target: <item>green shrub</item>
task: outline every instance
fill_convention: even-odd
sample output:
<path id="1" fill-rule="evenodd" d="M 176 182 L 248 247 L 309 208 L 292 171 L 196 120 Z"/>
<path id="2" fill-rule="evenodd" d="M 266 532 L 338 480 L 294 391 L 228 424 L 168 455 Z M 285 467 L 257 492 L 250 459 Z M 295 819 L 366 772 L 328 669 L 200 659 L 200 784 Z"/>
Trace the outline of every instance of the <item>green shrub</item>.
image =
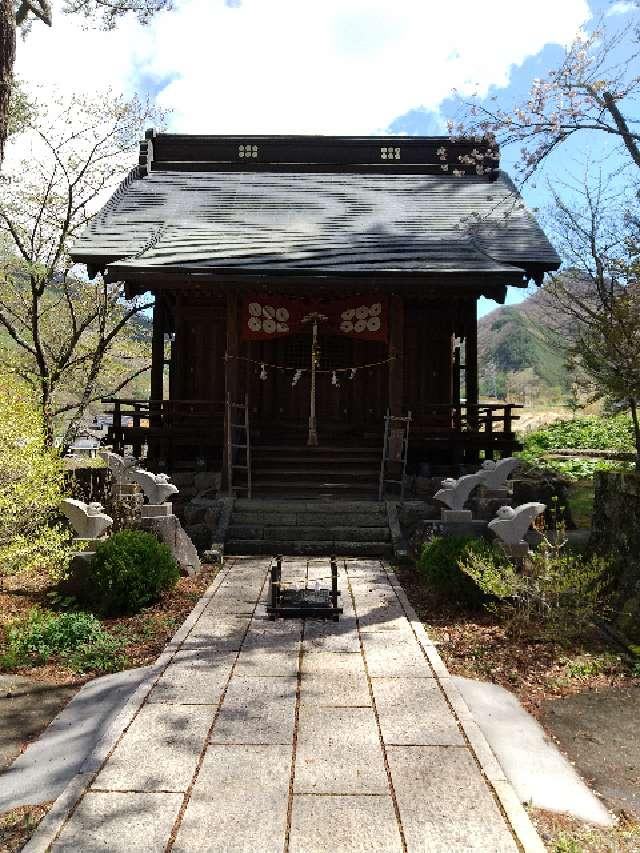
<path id="1" fill-rule="evenodd" d="M 151 533 L 137 530 L 124 530 L 97 544 L 96 553 L 87 571 L 87 582 L 84 593 L 96 609 L 106 614 L 117 614 L 127 612 L 135 612 L 158 599 L 162 591 L 175 585 L 179 577 L 179 570 L 168 546 L 162 543 Z"/>
<path id="2" fill-rule="evenodd" d="M 592 449 L 633 452 L 635 447 L 632 421 L 628 414 L 624 413 L 610 416 L 593 416 L 559 421 L 525 435 L 523 451 L 517 455 L 525 461 L 535 467 L 553 470 L 571 479 L 586 479 L 592 477 L 596 470 L 617 470 L 631 467 L 631 463 L 615 461 L 582 459 L 550 460 L 544 456 L 552 449 L 564 448 L 569 449 Z"/>
<path id="3" fill-rule="evenodd" d="M 459 564 L 467 562 L 473 554 L 484 565 L 490 566 L 494 562 L 501 563 L 506 561 L 503 553 L 484 540 L 472 537 L 458 536 L 436 536 L 424 544 L 417 566 L 431 586 L 447 596 L 471 605 L 481 605 L 490 593 L 480 588 L 469 575 L 460 569 Z"/>
<path id="4" fill-rule="evenodd" d="M 64 492 L 62 465 L 57 451 L 47 446 L 44 421 L 28 387 L 9 371 L 4 370 L 0 376 L 0 574 L 12 574 L 24 571 L 60 570 L 67 566 L 70 555 L 70 534 L 59 522 L 57 509 Z"/>
<path id="5" fill-rule="evenodd" d="M 507 560 L 488 560 L 481 552 L 469 552 L 459 563 L 459 567 L 478 587 L 484 594 L 501 600 L 512 619 L 512 628 L 521 627 L 525 624 L 536 624 L 546 628 L 559 639 L 581 633 L 594 617 L 605 615 L 610 597 L 610 587 L 614 575 L 610 559 L 598 556 L 589 556 L 562 550 L 563 543 L 552 546 L 546 539 L 526 561 L 522 570 L 518 570 Z"/>
<path id="6" fill-rule="evenodd" d="M 57 614 L 35 608 L 25 617 L 16 621 L 8 628 L 4 654 L 0 658 L 0 668 L 13 669 L 24 666 L 46 663 L 56 657 L 62 665 L 67 666 L 75 672 L 95 671 L 100 672 L 111 672 L 121 670 L 127 663 L 122 651 L 122 642 L 104 629 L 101 624 L 93 615 L 83 612 Z"/>

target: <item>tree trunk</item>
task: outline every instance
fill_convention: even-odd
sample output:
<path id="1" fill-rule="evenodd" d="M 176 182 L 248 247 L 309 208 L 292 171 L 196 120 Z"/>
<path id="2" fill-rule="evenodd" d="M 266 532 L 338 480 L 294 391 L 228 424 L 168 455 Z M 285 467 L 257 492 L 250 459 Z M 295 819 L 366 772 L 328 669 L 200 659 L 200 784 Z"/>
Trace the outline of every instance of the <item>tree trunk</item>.
<path id="1" fill-rule="evenodd" d="M 629 400 L 634 431 L 636 454 L 635 468 L 636 472 L 640 474 L 640 425 L 638 416 L 637 401 L 633 398 Z"/>
<path id="2" fill-rule="evenodd" d="M 8 133 L 9 106 L 13 80 L 13 72 L 16 50 L 16 29 L 13 0 L 0 0 L 0 166 L 4 157 L 4 148 Z"/>

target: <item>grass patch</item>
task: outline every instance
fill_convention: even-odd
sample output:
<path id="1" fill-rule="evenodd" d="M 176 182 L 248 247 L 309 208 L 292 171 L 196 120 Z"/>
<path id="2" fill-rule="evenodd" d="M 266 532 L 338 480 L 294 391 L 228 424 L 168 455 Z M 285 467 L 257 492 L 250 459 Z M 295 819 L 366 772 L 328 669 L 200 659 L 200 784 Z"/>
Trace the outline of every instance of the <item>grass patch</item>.
<path id="1" fill-rule="evenodd" d="M 31 665 L 46 664 L 53 658 L 75 674 L 82 674 L 86 672 L 107 673 L 119 671 L 126 667 L 127 661 L 123 651 L 123 642 L 105 629 L 93 615 L 82 611 L 57 614 L 34 607 L 25 617 L 16 619 L 7 626 L 5 643 L 0 659 L 0 668 L 9 671 Z"/>
<path id="2" fill-rule="evenodd" d="M 579 480 L 574 483 L 572 483 L 568 491 L 568 503 L 572 518 L 577 527 L 587 528 L 591 526 L 594 498 L 595 494 L 593 480 Z"/>
<path id="3" fill-rule="evenodd" d="M 547 458 L 547 453 L 554 449 L 583 449 L 606 450 L 618 452 L 635 452 L 633 429 L 631 419 L 626 413 L 613 416 L 593 416 L 561 420 L 525 435 L 523 451 L 517 455 L 533 467 L 554 471 L 572 480 L 583 480 L 592 477 L 596 470 L 632 470 L 633 463 L 606 460 L 576 459 L 559 460 Z"/>

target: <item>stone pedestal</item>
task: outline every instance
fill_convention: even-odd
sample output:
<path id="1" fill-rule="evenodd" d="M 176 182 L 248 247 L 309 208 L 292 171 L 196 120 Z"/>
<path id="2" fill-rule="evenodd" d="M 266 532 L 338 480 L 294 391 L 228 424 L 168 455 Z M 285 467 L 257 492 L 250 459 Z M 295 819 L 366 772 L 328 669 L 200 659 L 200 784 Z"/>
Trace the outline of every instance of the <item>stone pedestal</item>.
<path id="1" fill-rule="evenodd" d="M 141 509 L 141 518 L 153 518 L 168 517 L 173 515 L 173 510 L 171 501 L 161 504 L 144 504 Z"/>
<path id="2" fill-rule="evenodd" d="M 443 509 L 441 512 L 441 520 L 445 523 L 468 523 L 472 521 L 472 514 L 471 510 L 464 510 L 466 509 L 459 510 Z"/>
<path id="3" fill-rule="evenodd" d="M 502 501 L 506 504 L 511 504 L 512 493 L 509 488 L 505 487 L 500 488 L 490 489 L 483 489 L 482 496 L 487 499 L 494 500 L 498 500 Z"/>
<path id="4" fill-rule="evenodd" d="M 140 490 L 137 484 L 133 483 L 118 483 L 114 482 L 112 485 L 112 490 L 115 497 L 130 497 L 139 494 Z"/>
<path id="5" fill-rule="evenodd" d="M 202 566 L 196 550 L 191 540 L 182 527 L 178 518 L 174 514 L 156 516 L 144 516 L 140 518 L 139 523 L 140 528 L 153 533 L 163 542 L 169 546 L 181 570 L 190 577 L 201 571 Z"/>
<path id="6" fill-rule="evenodd" d="M 529 545 L 527 541 L 520 541 L 522 542 L 509 544 L 502 542 L 499 543 L 508 556 L 517 560 L 521 560 L 528 556 L 530 552 Z"/>

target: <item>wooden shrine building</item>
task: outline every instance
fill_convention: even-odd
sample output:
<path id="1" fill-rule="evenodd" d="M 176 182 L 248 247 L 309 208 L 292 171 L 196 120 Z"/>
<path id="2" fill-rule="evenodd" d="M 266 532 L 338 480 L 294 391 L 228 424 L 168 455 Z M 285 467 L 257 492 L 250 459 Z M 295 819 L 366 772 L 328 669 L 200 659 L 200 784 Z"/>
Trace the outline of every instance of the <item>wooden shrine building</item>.
<path id="1" fill-rule="evenodd" d="M 443 137 L 234 137 L 157 134 L 150 130 L 141 144 L 140 161 L 72 249 L 73 259 L 112 281 L 124 281 L 129 296 L 150 291 L 155 297 L 150 401 L 117 401 L 111 438 L 116 446 L 148 444 L 150 454 L 167 467 L 192 464 L 215 468 L 225 456 L 225 400 L 248 401 L 251 441 L 256 453 L 273 460 L 280 451 L 307 447 L 311 396 L 312 328 L 316 323 L 315 400 L 319 449 L 381 447 L 386 410 L 398 416 L 412 412 L 409 463 L 415 469 L 511 453 L 515 447 L 512 406 L 481 403 L 478 396 L 476 302 L 481 295 L 503 302 L 507 285 L 523 287 L 559 267 L 559 258 L 499 163 L 499 151 L 489 144 Z"/>

